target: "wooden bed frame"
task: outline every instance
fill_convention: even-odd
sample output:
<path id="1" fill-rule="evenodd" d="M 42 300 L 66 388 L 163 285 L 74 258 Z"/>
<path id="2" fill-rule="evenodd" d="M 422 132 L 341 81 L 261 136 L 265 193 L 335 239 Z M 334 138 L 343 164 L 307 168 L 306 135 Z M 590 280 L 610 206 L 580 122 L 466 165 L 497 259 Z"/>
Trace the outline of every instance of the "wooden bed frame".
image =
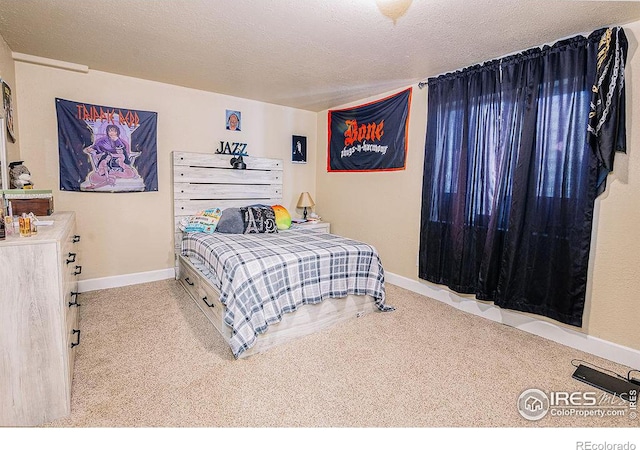
<path id="1" fill-rule="evenodd" d="M 176 278 L 228 344 L 232 331 L 224 321 L 224 306 L 220 303 L 218 289 L 186 258 L 181 255 L 181 232 L 178 226 L 181 219 L 204 209 L 215 207 L 223 208 L 245 206 L 253 204 L 279 204 L 282 200 L 283 160 L 253 157 L 243 157 L 247 170 L 233 169 L 230 163 L 232 155 L 179 152 L 173 152 L 172 162 L 174 218 L 174 243 Z M 255 345 L 241 354 L 240 358 L 263 352 L 269 348 L 328 328 L 336 324 L 377 310 L 373 297 L 351 295 L 345 298 L 329 299 L 314 305 L 305 305 L 292 313 L 284 315 L 282 322 L 270 326 L 265 333 L 258 335 Z"/>

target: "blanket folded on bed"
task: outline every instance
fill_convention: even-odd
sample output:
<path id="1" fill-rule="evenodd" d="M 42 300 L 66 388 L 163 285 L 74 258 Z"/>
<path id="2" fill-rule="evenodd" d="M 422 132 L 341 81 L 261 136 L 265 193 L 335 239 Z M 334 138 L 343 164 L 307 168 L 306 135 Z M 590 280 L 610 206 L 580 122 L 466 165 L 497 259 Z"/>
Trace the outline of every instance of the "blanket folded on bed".
<path id="1" fill-rule="evenodd" d="M 183 235 L 182 254 L 200 262 L 210 274 L 210 278 L 219 290 L 221 303 L 226 306 L 225 323 L 232 328 L 231 349 L 236 358 L 255 343 L 258 334 L 265 332 L 269 325 L 280 322 L 282 315 L 294 311 L 302 305 L 318 303 L 328 298 L 340 298 L 349 295 L 371 295 L 380 311 L 391 311 L 395 308 L 385 305 L 384 270 L 376 249 L 368 244 L 334 235 L 323 234 L 307 230 L 288 230 L 287 232 L 270 234 L 219 234 L 191 233 Z"/>

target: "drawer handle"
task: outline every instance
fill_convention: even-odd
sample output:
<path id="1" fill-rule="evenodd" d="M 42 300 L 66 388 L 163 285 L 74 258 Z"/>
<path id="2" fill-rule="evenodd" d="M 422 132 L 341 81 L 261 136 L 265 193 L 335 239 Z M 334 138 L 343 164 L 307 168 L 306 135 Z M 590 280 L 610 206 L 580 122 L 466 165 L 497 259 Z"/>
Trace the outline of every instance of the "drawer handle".
<path id="1" fill-rule="evenodd" d="M 208 307 L 213 308 L 215 307 L 215 304 L 213 303 L 209 304 L 207 301 L 207 297 L 206 296 L 202 298 L 202 300 Z"/>
<path id="2" fill-rule="evenodd" d="M 69 307 L 76 306 L 74 307 L 78 307 L 82 305 L 77 302 L 78 297 L 76 297 L 82 293 L 72 291 L 71 294 L 72 298 L 73 296 L 74 301 L 68 303 Z"/>
<path id="3" fill-rule="evenodd" d="M 74 243 L 75 243 L 79 242 L 81 237 L 78 235 L 74 235 L 72 241 Z"/>
<path id="4" fill-rule="evenodd" d="M 72 263 L 76 261 L 76 253 L 69 252 L 68 255 L 68 259 L 66 260 L 66 264 L 68 264 Z"/>
<path id="5" fill-rule="evenodd" d="M 72 330 L 72 334 L 77 334 L 77 342 L 73 343 L 71 343 L 71 348 L 75 348 L 74 347 L 79 345 L 80 343 L 80 330 L 74 329 Z"/>
<path id="6" fill-rule="evenodd" d="M 190 281 L 189 277 L 186 277 L 185 280 L 186 283 L 191 286 L 194 286 L 194 283 Z"/>
<path id="7" fill-rule="evenodd" d="M 75 270 L 77 271 L 73 272 L 73 275 L 78 275 L 82 273 L 82 266 L 75 265 Z"/>

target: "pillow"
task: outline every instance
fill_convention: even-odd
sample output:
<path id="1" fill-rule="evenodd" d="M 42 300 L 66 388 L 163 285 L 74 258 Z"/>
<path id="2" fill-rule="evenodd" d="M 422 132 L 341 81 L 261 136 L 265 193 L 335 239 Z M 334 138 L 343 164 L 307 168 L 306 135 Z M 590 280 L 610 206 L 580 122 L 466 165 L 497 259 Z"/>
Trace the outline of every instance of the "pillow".
<path id="1" fill-rule="evenodd" d="M 272 207 L 268 206 L 251 206 L 240 208 L 242 214 L 244 227 L 244 234 L 261 233 L 277 233 L 278 229 L 276 223 L 275 213 Z"/>
<path id="2" fill-rule="evenodd" d="M 213 233 L 216 229 L 218 223 L 222 212 L 220 208 L 213 208 L 198 212 L 195 216 L 184 218 L 180 221 L 180 229 L 184 232 L 194 232 Z"/>
<path id="3" fill-rule="evenodd" d="M 244 233 L 244 223 L 242 213 L 240 212 L 240 208 L 231 207 L 224 210 L 218 223 L 216 230 L 217 232 L 231 234 L 240 234 Z"/>
<path id="4" fill-rule="evenodd" d="M 285 230 L 291 228 L 291 217 L 289 212 L 284 206 L 280 205 L 275 205 L 271 208 L 274 210 L 276 223 L 278 230 Z"/>

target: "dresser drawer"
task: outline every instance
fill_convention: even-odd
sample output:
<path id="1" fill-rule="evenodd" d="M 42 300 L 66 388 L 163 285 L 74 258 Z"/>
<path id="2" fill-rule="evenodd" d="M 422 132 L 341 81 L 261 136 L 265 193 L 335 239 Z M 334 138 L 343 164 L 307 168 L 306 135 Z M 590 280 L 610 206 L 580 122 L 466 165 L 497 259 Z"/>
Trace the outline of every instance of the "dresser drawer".
<path id="1" fill-rule="evenodd" d="M 80 295 L 76 290 L 71 292 L 67 292 L 64 298 L 64 303 L 65 319 L 66 329 L 77 329 L 79 325 L 79 308 L 81 303 L 80 300 Z"/>
<path id="2" fill-rule="evenodd" d="M 185 289 L 194 300 L 197 300 L 200 294 L 199 289 L 200 280 L 195 268 L 194 268 L 186 261 L 182 258 L 180 258 L 179 263 L 179 270 L 180 276 L 179 281 Z"/>
<path id="3" fill-rule="evenodd" d="M 79 309 L 77 301 L 77 296 L 67 296 L 68 301 L 66 311 L 66 335 L 67 357 L 68 373 L 69 385 L 71 385 L 73 379 L 74 365 L 76 350 L 80 344 L 81 334 L 79 326 Z M 70 302 L 72 306 L 68 306 Z"/>
<path id="4" fill-rule="evenodd" d="M 212 322 L 216 329 L 226 337 L 230 338 L 231 334 L 231 330 L 224 322 L 224 307 L 219 300 L 219 294 L 215 288 L 206 281 L 196 268 L 191 265 L 189 261 L 182 257 L 179 257 L 179 281 L 208 319 Z"/>
<path id="5" fill-rule="evenodd" d="M 71 382 L 73 375 L 73 365 L 75 358 L 75 351 L 79 342 L 79 331 L 74 332 L 74 330 L 79 330 L 79 315 L 80 295 L 78 291 L 78 276 L 81 271 L 79 255 L 79 238 L 75 232 L 75 226 L 72 226 L 61 242 L 60 266 L 62 271 L 62 289 L 63 309 L 65 312 L 66 345 L 68 353 L 69 373 Z M 76 345 L 71 346 L 74 342 Z"/>
<path id="6" fill-rule="evenodd" d="M 77 281 L 77 277 L 81 272 L 82 268 L 80 263 L 79 250 L 79 242 L 80 238 L 75 234 L 75 227 L 72 227 L 67 235 L 66 234 L 62 241 L 61 250 L 61 265 L 63 272 L 63 283 L 66 284 L 72 281 Z"/>
<path id="7" fill-rule="evenodd" d="M 80 343 L 81 335 L 79 321 L 80 294 L 78 291 L 78 277 L 82 270 L 80 261 L 79 248 L 80 237 L 76 233 L 75 224 L 70 227 L 69 231 L 64 237 L 61 242 L 61 266 L 63 282 L 62 287 L 63 309 L 65 312 L 65 340 L 67 352 L 68 379 L 70 387 L 73 379 L 74 366 L 76 351 Z"/>
<path id="8" fill-rule="evenodd" d="M 204 280 L 201 280 L 199 292 L 199 298 L 196 300 L 199 306 L 207 317 L 224 337 L 228 339 L 231 335 L 230 328 L 224 322 L 224 310 L 225 306 L 219 301 L 219 293 L 208 283 Z"/>

